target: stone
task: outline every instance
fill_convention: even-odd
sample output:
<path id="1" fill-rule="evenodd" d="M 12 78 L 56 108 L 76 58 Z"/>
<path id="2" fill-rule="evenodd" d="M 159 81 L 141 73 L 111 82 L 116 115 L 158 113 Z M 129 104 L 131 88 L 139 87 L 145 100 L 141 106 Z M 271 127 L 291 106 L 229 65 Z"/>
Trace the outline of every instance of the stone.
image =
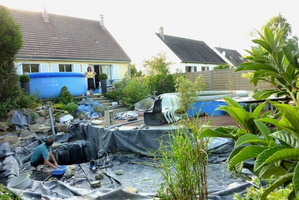
<path id="1" fill-rule="evenodd" d="M 37 133 L 42 133 L 40 132 L 45 133 L 51 131 L 51 126 L 47 126 L 35 124 L 31 125 L 29 125 L 29 130 Z"/>
<path id="2" fill-rule="evenodd" d="M 137 194 L 138 193 L 138 189 L 132 187 L 128 187 L 124 189 L 124 191 L 132 193 L 136 193 Z"/>
<path id="3" fill-rule="evenodd" d="M 97 180 L 98 181 L 95 181 L 91 182 L 91 186 L 94 187 L 100 187 L 101 186 L 101 182 Z"/>
<path id="4" fill-rule="evenodd" d="M 6 131 L 9 127 L 8 122 L 0 122 L 0 131 Z"/>
<path id="5" fill-rule="evenodd" d="M 98 172 L 97 170 L 97 175 L 95 177 L 96 180 L 99 180 L 104 178 L 104 174 L 103 171 L 99 170 Z"/>
<path id="6" fill-rule="evenodd" d="M 55 127 L 55 131 L 58 132 L 64 132 L 64 133 L 68 132 L 68 129 L 69 125 L 67 124 L 56 124 Z"/>
<path id="7" fill-rule="evenodd" d="M 116 171 L 116 175 L 123 175 L 123 171 L 124 170 L 120 169 Z"/>

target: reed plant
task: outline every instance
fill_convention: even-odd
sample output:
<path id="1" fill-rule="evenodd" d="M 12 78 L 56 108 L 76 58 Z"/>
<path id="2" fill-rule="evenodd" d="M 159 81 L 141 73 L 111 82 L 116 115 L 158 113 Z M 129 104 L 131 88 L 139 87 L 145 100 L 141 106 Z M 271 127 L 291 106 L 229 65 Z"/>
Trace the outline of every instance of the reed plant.
<path id="1" fill-rule="evenodd" d="M 193 119 L 189 119 L 182 120 L 183 123 L 177 126 L 177 129 L 164 137 L 169 137 L 160 140 L 160 148 L 156 154 L 156 159 L 158 159 L 161 167 L 162 168 L 158 169 L 164 180 L 158 192 L 158 197 L 162 199 L 173 200 L 193 200 L 197 199 L 204 200 L 208 199 L 207 188 L 207 181 L 206 170 L 208 162 L 208 153 L 207 155 L 208 140 L 198 137 L 202 129 L 200 125 L 199 118 Z"/>

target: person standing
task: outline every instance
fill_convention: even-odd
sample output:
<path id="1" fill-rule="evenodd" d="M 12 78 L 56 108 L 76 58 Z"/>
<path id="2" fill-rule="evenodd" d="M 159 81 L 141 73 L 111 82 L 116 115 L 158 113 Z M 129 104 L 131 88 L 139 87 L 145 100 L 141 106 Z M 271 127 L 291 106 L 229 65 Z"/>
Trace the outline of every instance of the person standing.
<path id="1" fill-rule="evenodd" d="M 85 72 L 85 75 L 87 78 L 88 89 L 90 93 L 90 95 L 93 95 L 93 91 L 95 90 L 94 81 L 94 77 L 96 74 L 96 72 L 92 71 L 91 67 L 89 65 L 87 68 L 87 72 Z"/>
<path id="2" fill-rule="evenodd" d="M 54 139 L 50 138 L 48 138 L 45 142 L 39 145 L 33 152 L 30 158 L 30 162 L 31 166 L 35 167 L 36 171 L 38 166 L 39 165 L 43 164 L 44 165 L 43 172 L 52 172 L 50 171 L 52 170 L 47 167 L 53 168 L 57 170 L 59 169 L 59 165 L 58 165 L 54 156 L 52 153 L 52 149 L 51 147 L 54 142 Z"/>

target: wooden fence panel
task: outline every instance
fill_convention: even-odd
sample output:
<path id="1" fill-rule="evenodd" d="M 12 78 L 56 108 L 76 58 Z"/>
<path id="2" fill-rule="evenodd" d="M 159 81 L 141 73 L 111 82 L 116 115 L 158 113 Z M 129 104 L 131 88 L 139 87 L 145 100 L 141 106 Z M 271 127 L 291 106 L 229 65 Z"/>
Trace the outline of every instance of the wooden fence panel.
<path id="1" fill-rule="evenodd" d="M 205 85 L 204 90 L 208 91 L 215 90 L 240 90 L 253 91 L 255 88 L 253 84 L 249 82 L 250 80 L 242 77 L 243 72 L 244 73 L 248 72 L 250 71 L 246 71 L 234 72 L 234 69 L 224 69 L 220 70 L 204 71 L 196 72 L 192 72 L 186 73 L 186 76 L 188 80 L 194 81 L 197 77 L 201 75 L 203 77 L 204 83 Z M 269 85 L 261 82 L 258 86 L 259 91 L 260 90 L 272 88 Z"/>

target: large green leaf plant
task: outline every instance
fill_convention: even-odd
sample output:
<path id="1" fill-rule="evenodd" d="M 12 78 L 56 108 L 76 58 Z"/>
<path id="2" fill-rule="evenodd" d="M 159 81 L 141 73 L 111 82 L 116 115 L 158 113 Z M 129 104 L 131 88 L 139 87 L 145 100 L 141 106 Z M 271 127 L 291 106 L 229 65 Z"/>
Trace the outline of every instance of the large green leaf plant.
<path id="1" fill-rule="evenodd" d="M 270 184 L 264 189 L 260 199 L 266 200 L 268 195 L 279 188 L 284 187 L 292 188 L 292 192 L 289 194 L 288 199 L 295 199 L 299 194 L 299 106 L 298 100 L 299 96 L 297 80 L 299 75 L 298 54 L 293 46 L 289 45 L 282 46 L 280 41 L 283 34 L 281 30 L 273 32 L 265 27 L 264 34 L 260 34 L 261 38 L 253 41 L 260 46 L 254 48 L 250 53 L 249 62 L 243 64 L 235 71 L 246 70 L 254 70 L 254 75 L 251 81 L 256 84 L 260 81 L 265 81 L 274 86 L 273 89 L 260 91 L 254 94 L 254 99 L 264 99 L 274 94 L 278 96 L 285 95 L 291 98 L 295 105 L 284 104 L 272 101 L 267 101 L 259 106 L 251 113 L 246 111 L 241 105 L 231 98 L 225 98 L 226 105 L 217 108 L 226 112 L 237 122 L 238 126 L 232 127 L 221 127 L 213 129 L 207 129 L 201 132 L 201 137 L 223 137 L 232 138 L 235 142 L 235 146 L 228 159 L 228 169 L 241 171 L 245 162 L 253 160 L 254 164 L 250 169 L 255 175 L 262 179 L 266 180 L 277 176 L 275 181 Z M 276 111 L 275 115 L 270 112 L 262 112 L 266 103 L 272 104 Z"/>

